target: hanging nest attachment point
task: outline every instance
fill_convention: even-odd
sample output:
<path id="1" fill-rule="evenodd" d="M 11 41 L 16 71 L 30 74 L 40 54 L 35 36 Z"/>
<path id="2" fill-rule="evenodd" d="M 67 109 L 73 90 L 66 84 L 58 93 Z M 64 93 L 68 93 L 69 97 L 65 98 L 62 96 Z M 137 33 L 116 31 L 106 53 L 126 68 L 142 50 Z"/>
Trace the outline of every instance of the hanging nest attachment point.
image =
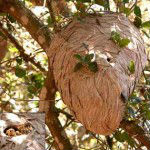
<path id="1" fill-rule="evenodd" d="M 50 64 L 53 70 L 55 81 L 64 102 L 68 106 L 75 118 L 85 126 L 89 130 L 93 132 L 105 135 L 110 134 L 118 128 L 123 116 L 125 107 L 124 106 L 124 102 L 131 94 L 135 85 L 139 78 L 147 60 L 143 41 L 139 31 L 123 14 L 118 14 L 114 13 L 112 14 L 104 14 L 101 16 L 90 16 L 80 20 L 74 20 L 63 30 L 55 35 L 51 45 L 49 53 L 50 59 Z"/>

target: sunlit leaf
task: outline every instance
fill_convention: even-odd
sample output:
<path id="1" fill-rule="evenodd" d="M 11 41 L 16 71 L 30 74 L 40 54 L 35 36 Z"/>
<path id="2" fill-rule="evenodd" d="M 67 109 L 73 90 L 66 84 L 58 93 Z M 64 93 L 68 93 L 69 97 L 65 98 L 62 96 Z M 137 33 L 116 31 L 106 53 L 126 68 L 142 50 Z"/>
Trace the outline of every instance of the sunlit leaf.
<path id="1" fill-rule="evenodd" d="M 115 42 L 119 42 L 121 38 L 119 33 L 118 33 L 114 31 L 112 31 L 111 34 L 111 39 Z"/>
<path id="2" fill-rule="evenodd" d="M 52 26 L 53 24 L 53 22 L 50 16 L 49 18 L 48 16 L 47 20 L 48 26 Z"/>
<path id="3" fill-rule="evenodd" d="M 126 140 L 124 135 L 119 131 L 118 131 L 114 134 L 114 138 L 115 137 L 117 141 L 121 142 L 125 142 L 125 140 Z"/>
<path id="4" fill-rule="evenodd" d="M 17 66 L 15 71 L 15 75 L 20 78 L 21 78 L 25 76 L 26 76 L 26 70 L 22 68 Z"/>
<path id="5" fill-rule="evenodd" d="M 128 16 L 130 13 L 130 8 L 126 8 L 126 6 L 123 10 L 124 13 Z"/>
<path id="6" fill-rule="evenodd" d="M 123 38 L 125 39 L 121 39 L 119 42 L 119 46 L 122 47 L 122 48 L 127 46 L 130 42 L 131 41 L 127 38 Z"/>
<path id="7" fill-rule="evenodd" d="M 146 28 L 150 28 L 150 21 L 145 21 L 147 22 L 142 23 L 141 27 Z"/>
<path id="8" fill-rule="evenodd" d="M 132 75 L 135 71 L 135 65 L 134 61 L 131 60 L 129 64 L 128 69 Z"/>

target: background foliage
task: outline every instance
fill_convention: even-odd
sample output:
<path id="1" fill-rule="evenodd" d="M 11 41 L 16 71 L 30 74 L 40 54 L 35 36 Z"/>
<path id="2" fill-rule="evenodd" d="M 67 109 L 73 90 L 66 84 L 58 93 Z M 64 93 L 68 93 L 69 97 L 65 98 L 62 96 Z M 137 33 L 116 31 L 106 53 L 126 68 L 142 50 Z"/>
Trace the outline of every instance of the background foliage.
<path id="1" fill-rule="evenodd" d="M 39 95 L 41 90 L 44 85 L 44 82 L 46 78 L 46 72 L 48 69 L 48 59 L 46 54 L 37 43 L 30 35 L 22 25 L 17 22 L 13 17 L 6 13 L 0 12 L 0 21 L 3 26 L 16 40 L 23 49 L 19 49 L 9 40 L 7 45 L 8 51 L 5 56 L 0 62 L 0 112 L 37 112 L 39 104 Z M 67 4 L 71 11 L 69 14 L 62 14 L 53 8 L 55 16 L 49 14 L 49 10 L 44 6 L 37 6 L 37 1 L 23 0 L 24 5 L 33 12 L 34 12 L 37 17 L 42 20 L 45 25 L 50 29 L 52 35 L 65 26 L 72 18 L 76 18 L 82 21 L 82 17 L 86 17 L 89 13 L 93 13 L 96 15 L 100 15 L 106 11 L 109 12 L 120 12 L 125 14 L 134 24 L 140 30 L 144 40 L 148 58 L 147 66 L 143 71 L 142 76 L 133 93 L 128 100 L 124 120 L 130 121 L 134 121 L 144 129 L 146 136 L 150 138 L 150 63 L 149 55 L 150 47 L 150 0 L 74 0 L 67 0 Z M 68 109 L 62 101 L 60 93 L 57 91 L 55 103 L 59 115 L 59 119 L 72 145 L 75 150 L 91 150 L 110 149 L 114 150 L 141 149 L 147 149 L 136 138 L 132 137 L 124 130 L 120 128 L 113 134 L 109 136 L 105 136 L 94 134 L 88 131 L 71 116 Z M 46 138 L 47 143 L 46 145 L 47 149 L 53 149 L 54 140 L 50 133 L 47 130 L 48 134 Z M 9 35 L 5 34 L 1 25 L 0 34 L 1 38 L 7 39 Z M 130 73 L 134 73 L 134 62 L 131 62 L 129 66 Z M 129 44 L 127 38 L 123 45 Z M 78 60 L 80 56 L 75 56 Z M 29 60 L 32 59 L 36 64 Z M 45 5 L 43 1 L 42 5 Z M 115 37 L 114 41 L 116 41 Z M 82 65 L 82 63 L 78 62 Z"/>

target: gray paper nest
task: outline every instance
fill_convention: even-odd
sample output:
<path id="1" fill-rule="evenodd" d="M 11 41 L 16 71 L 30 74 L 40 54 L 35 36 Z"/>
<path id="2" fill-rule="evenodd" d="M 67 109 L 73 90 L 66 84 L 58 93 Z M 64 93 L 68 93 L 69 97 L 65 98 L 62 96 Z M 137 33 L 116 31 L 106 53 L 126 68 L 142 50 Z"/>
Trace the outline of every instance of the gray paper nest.
<path id="1" fill-rule="evenodd" d="M 64 30 L 54 36 L 54 38 L 51 44 L 50 51 L 54 52 L 49 52 L 50 64 L 53 69 L 54 76 L 56 84 L 62 96 L 63 101 L 69 108 L 74 115 L 75 118 L 80 122 L 89 130 L 93 132 L 101 134 L 106 135 L 110 134 L 118 128 L 123 116 L 125 107 L 121 94 L 127 99 L 133 91 L 133 89 L 138 80 L 145 65 L 147 59 L 143 40 L 138 29 L 122 14 L 117 14 L 105 14 L 102 16 L 95 16 L 87 17 L 81 20 L 75 20 L 70 23 Z M 89 53 L 93 53 L 96 61 L 98 65 L 98 71 L 94 73 L 90 71 L 85 67 L 84 67 L 76 72 L 74 72 L 74 68 L 78 61 L 73 55 L 78 54 L 85 55 Z M 127 38 L 131 41 L 126 47 L 120 48 L 115 42 L 111 40 L 111 35 L 112 31 L 116 31 L 123 38 Z M 131 61 L 135 63 L 135 72 L 131 74 L 128 68 Z"/>

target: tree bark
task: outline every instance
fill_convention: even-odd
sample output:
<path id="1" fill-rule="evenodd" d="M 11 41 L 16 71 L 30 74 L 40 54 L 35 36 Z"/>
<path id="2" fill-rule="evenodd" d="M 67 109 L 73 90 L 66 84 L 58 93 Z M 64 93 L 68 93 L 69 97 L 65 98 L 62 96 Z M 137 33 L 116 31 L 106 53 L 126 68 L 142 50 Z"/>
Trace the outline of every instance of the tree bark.
<path id="1" fill-rule="evenodd" d="M 120 127 L 127 131 L 129 135 L 135 138 L 143 145 L 147 147 L 147 149 L 150 149 L 150 139 L 145 135 L 145 131 L 138 125 L 133 121 L 127 121 L 123 120 L 120 125 Z"/>
<path id="2" fill-rule="evenodd" d="M 49 71 L 46 82 L 45 83 L 45 87 L 43 88 L 41 92 L 40 99 L 42 99 L 42 101 L 40 101 L 40 112 L 45 112 L 46 114 L 46 123 L 48 126 L 50 130 L 52 135 L 53 135 L 55 141 L 54 145 L 55 145 L 56 150 L 72 150 L 71 144 L 70 143 L 65 132 L 60 123 L 58 119 L 58 114 L 55 107 L 55 94 L 56 90 L 55 83 L 53 79 L 53 74 L 50 72 Z M 50 68 L 49 70 L 51 71 Z"/>
<path id="3" fill-rule="evenodd" d="M 50 45 L 51 41 L 50 32 L 48 28 L 33 14 L 30 10 L 25 7 L 23 3 L 17 0 L 0 0 L 0 10 L 3 12 L 8 13 L 13 17 L 20 23 L 22 24 L 22 26 L 26 28 L 26 29 L 31 35 L 39 44 L 45 51 L 48 51 L 48 49 Z"/>

